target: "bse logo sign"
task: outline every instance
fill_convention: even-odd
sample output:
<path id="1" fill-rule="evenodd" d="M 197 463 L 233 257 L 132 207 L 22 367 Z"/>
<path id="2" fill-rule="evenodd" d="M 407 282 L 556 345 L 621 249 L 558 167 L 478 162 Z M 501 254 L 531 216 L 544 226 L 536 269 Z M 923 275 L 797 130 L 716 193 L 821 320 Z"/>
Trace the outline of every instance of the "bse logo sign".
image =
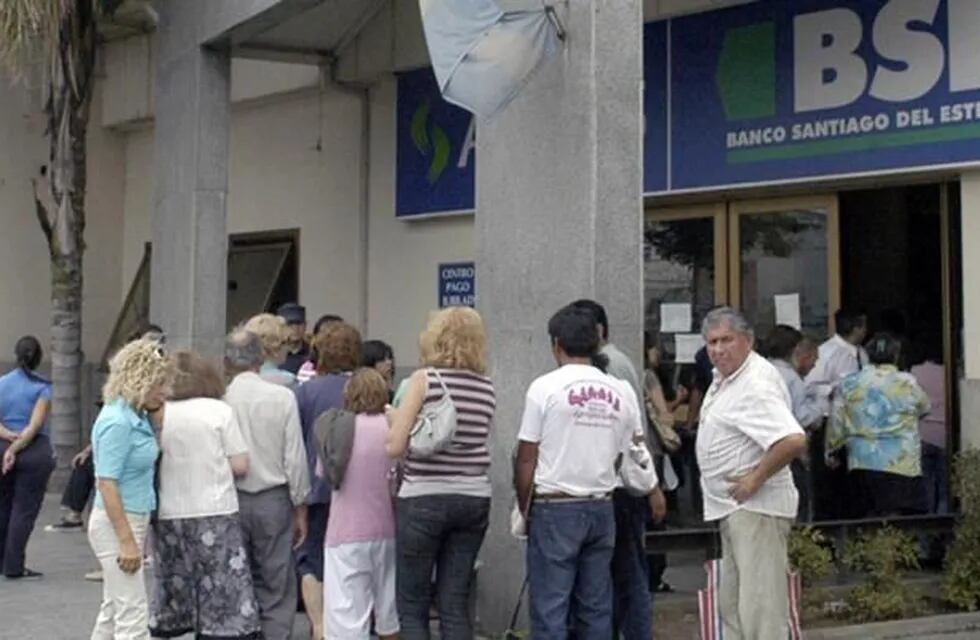
<path id="1" fill-rule="evenodd" d="M 795 15 L 792 20 L 792 103 L 794 113 L 801 114 L 850 106 L 867 97 L 894 104 L 906 103 L 922 98 L 938 87 L 948 69 L 946 92 L 957 93 L 980 89 L 980 0 L 945 0 L 945 25 L 940 18 L 943 0 L 889 0 L 870 20 L 851 8 L 838 7 Z M 776 24 L 771 21 L 730 29 L 725 36 L 718 65 L 716 80 L 727 119 L 733 121 L 776 116 Z M 947 35 L 945 43 L 940 35 L 944 30 Z"/>
<path id="2" fill-rule="evenodd" d="M 799 15 L 794 20 L 794 110 L 798 113 L 841 107 L 854 103 L 865 94 L 885 102 L 901 103 L 915 100 L 927 95 L 940 81 L 948 60 L 950 93 L 980 89 L 980 35 L 975 31 L 980 13 L 980 0 L 947 0 L 948 46 L 930 29 L 936 26 L 941 0 L 891 0 L 881 8 L 867 33 L 859 15 L 850 9 L 838 8 Z M 857 52 L 866 37 L 870 37 L 874 50 L 890 64 L 870 64 Z"/>

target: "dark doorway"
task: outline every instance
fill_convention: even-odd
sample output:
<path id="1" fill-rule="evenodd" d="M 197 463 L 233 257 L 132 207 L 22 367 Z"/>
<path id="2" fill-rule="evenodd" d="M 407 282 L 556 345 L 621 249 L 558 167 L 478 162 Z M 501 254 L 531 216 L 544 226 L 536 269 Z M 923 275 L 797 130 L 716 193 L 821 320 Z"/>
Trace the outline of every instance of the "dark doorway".
<path id="1" fill-rule="evenodd" d="M 886 330 L 899 335 L 907 346 L 903 365 L 910 366 L 927 357 L 941 357 L 943 350 L 943 315 L 941 185 L 925 185 L 845 192 L 840 192 L 841 284 L 842 306 L 866 310 L 868 316 L 870 333 Z"/>

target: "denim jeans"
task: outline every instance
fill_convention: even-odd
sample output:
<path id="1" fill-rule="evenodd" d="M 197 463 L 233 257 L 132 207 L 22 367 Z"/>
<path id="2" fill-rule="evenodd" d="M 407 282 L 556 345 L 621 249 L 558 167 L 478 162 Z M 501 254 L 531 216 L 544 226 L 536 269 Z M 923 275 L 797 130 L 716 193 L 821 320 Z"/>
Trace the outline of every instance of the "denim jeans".
<path id="1" fill-rule="evenodd" d="M 613 637 L 618 638 L 622 635 L 623 640 L 649 640 L 652 636 L 652 601 L 649 589 L 644 540 L 647 505 L 645 497 L 634 497 L 622 489 L 617 489 L 613 496 L 616 528 L 615 547 L 612 562 L 613 600 Z"/>
<path id="2" fill-rule="evenodd" d="M 397 605 L 401 629 L 400 637 L 406 640 L 429 640 L 429 614 L 433 598 L 432 586 L 433 568 L 436 576 L 436 599 L 440 623 L 440 637 L 446 640 L 472 640 L 474 633 L 469 613 L 469 603 L 474 565 L 488 525 L 490 499 L 448 494 L 400 498 L 396 501 L 397 550 Z"/>
<path id="3" fill-rule="evenodd" d="M 566 640 L 573 628 L 575 637 L 581 639 L 607 639 L 612 637 L 612 581 L 610 569 L 616 537 L 614 512 L 612 500 L 598 501 L 536 503 L 532 505 L 527 550 L 527 573 L 529 577 L 529 592 L 531 637 L 544 640 Z"/>

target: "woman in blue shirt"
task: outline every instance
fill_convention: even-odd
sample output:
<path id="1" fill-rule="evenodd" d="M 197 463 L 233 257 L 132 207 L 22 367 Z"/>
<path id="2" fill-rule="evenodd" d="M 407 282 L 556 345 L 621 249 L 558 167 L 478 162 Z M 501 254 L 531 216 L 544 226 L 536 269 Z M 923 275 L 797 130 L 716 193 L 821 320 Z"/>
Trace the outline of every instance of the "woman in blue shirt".
<path id="1" fill-rule="evenodd" d="M 114 638 L 140 639 L 149 638 L 147 600 L 142 567 L 143 545 L 151 513 L 155 508 L 154 470 L 159 451 L 155 430 L 162 422 L 165 401 L 174 377 L 173 365 L 155 340 L 143 339 L 128 343 L 109 361 L 110 372 L 103 390 L 104 406 L 94 424 L 91 440 L 97 488 L 95 504 L 89 520 L 88 538 L 103 571 L 103 600 L 92 635 L 93 640 L 110 640 Z"/>
<path id="2" fill-rule="evenodd" d="M 0 378 L 0 454 L 2 461 L 0 480 L 0 565 L 7 579 L 38 578 L 41 574 L 25 567 L 25 550 L 42 503 L 48 480 L 55 467 L 54 456 L 48 433 L 48 416 L 50 407 L 51 383 L 34 372 L 42 358 L 42 350 L 37 338 L 26 336 L 17 341 L 15 348 L 17 368 Z"/>

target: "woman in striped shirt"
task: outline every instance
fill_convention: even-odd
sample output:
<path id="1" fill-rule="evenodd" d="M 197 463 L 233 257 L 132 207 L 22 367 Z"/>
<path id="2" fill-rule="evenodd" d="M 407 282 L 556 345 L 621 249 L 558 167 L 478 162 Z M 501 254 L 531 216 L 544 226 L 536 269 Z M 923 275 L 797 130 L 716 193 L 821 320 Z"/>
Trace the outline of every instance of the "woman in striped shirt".
<path id="1" fill-rule="evenodd" d="M 472 571 L 488 525 L 491 489 L 488 471 L 490 463 L 489 441 L 495 408 L 494 385 L 486 373 L 486 338 L 482 320 L 475 310 L 463 307 L 450 307 L 435 314 L 420 338 L 421 368 L 413 374 L 398 408 L 389 413 L 390 428 L 385 449 L 392 458 L 404 457 L 403 478 L 396 505 L 397 545 L 397 600 L 402 636 L 405 640 L 429 639 L 429 615 L 433 591 L 430 584 L 435 569 L 441 637 L 452 640 L 473 638 L 473 631 L 468 609 Z M 440 402 L 444 383 L 457 411 L 457 428 L 448 448 L 432 456 L 420 457 L 409 450 L 410 431 L 423 405 Z"/>

